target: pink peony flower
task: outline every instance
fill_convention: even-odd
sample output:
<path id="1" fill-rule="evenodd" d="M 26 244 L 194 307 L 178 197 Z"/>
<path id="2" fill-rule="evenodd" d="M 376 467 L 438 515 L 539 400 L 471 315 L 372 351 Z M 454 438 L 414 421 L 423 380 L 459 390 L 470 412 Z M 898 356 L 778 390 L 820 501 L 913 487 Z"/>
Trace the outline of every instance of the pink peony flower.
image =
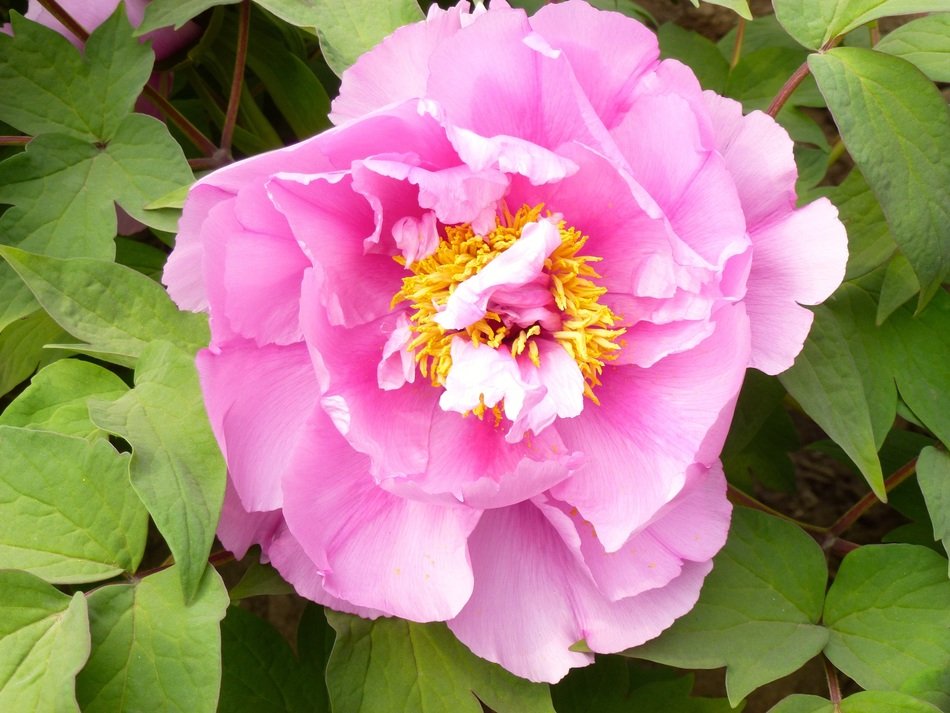
<path id="1" fill-rule="evenodd" d="M 555 681 L 593 656 L 569 648 L 581 639 L 596 652 L 617 652 L 655 637 L 693 606 L 727 532 L 730 514 L 719 456 L 745 370 L 750 365 L 772 374 L 787 368 L 801 348 L 813 316 L 799 304 L 818 304 L 840 283 L 846 260 L 846 233 L 827 199 L 795 209 L 793 143 L 764 113 L 743 116 L 738 103 L 702 90 L 690 70 L 676 61 L 659 61 L 656 37 L 638 23 L 575 0 L 547 5 L 531 18 L 495 0 L 491 8 L 431 10 L 426 21 L 400 28 L 347 71 L 332 113 L 337 127 L 300 144 L 242 161 L 205 177 L 192 188 L 164 280 L 181 307 L 210 312 L 213 340 L 197 357 L 207 409 L 231 473 L 218 536 L 238 556 L 254 543 L 304 597 L 366 617 L 393 615 L 417 621 L 443 620 L 473 652 L 531 680 Z"/>
<path id="2" fill-rule="evenodd" d="M 58 0 L 62 8 L 86 30 L 91 33 L 111 15 L 119 4 L 120 0 Z M 201 31 L 196 24 L 189 22 L 180 29 L 160 28 L 143 36 L 142 41 L 150 40 L 157 59 L 161 60 L 181 50 L 193 42 Z M 25 17 L 58 32 L 78 48 L 82 43 L 36 0 L 29 0 Z M 139 26 L 142 22 L 149 0 L 125 0 L 125 11 L 130 23 L 135 27 Z M 0 25 L 0 31 L 10 34 L 10 24 Z"/>

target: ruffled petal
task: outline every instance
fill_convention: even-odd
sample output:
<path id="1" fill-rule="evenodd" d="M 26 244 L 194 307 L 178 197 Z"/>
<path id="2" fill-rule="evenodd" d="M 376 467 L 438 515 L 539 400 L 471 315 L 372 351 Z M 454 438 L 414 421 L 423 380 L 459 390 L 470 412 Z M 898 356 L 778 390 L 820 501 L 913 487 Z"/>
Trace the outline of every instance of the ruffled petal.
<path id="1" fill-rule="evenodd" d="M 369 458 L 351 449 L 327 417 L 318 413 L 308 422 L 307 436 L 282 484 L 285 498 L 284 514 L 292 534 L 323 575 L 323 586 L 329 593 L 354 604 L 417 621 L 445 620 L 455 615 L 470 597 L 473 581 L 467 553 L 467 538 L 479 519 L 480 512 L 463 507 L 452 508 L 399 498 L 378 487 L 370 473 Z"/>

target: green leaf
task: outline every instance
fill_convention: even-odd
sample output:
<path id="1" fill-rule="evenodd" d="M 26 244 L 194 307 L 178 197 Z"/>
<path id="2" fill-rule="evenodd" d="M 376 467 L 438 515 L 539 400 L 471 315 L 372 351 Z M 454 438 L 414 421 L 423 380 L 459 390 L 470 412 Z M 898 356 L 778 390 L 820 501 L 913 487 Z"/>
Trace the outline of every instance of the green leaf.
<path id="1" fill-rule="evenodd" d="M 815 320 L 808 338 L 794 365 L 778 378 L 810 417 L 850 456 L 879 498 L 886 499 L 877 451 L 893 422 L 896 409 L 896 393 L 888 364 L 882 353 L 881 334 L 875 323 L 876 306 L 860 288 L 845 285 L 825 304 L 815 308 Z"/>
<path id="2" fill-rule="evenodd" d="M 294 24 L 316 27 L 325 60 L 332 70 L 339 75 L 362 54 L 372 48 L 388 35 L 401 26 L 421 20 L 423 16 L 416 0 L 349 0 L 345 3 L 326 0 L 259 0 L 261 5 L 280 17 Z M 280 11 L 290 6 L 301 6 L 306 4 L 312 6 L 306 13 L 297 18 L 301 22 L 295 22 Z"/>
<path id="3" fill-rule="evenodd" d="M 729 73 L 729 64 L 712 42 L 696 32 L 685 29 L 673 23 L 669 22 L 661 25 L 657 33 L 662 57 L 676 59 L 690 66 L 705 89 L 721 92 L 725 86 Z"/>
<path id="4" fill-rule="evenodd" d="M 876 50 L 896 56 L 910 62 L 916 66 L 934 82 L 950 82 L 950 13 L 940 13 L 914 20 L 897 28 L 883 37 L 875 47 Z"/>
<path id="5" fill-rule="evenodd" d="M 443 623 L 419 624 L 398 619 L 382 618 L 372 621 L 327 610 L 327 618 L 338 635 L 328 664 L 327 679 L 332 709 L 336 713 L 482 713 L 481 701 L 498 713 L 554 713 L 547 687 L 517 678 L 497 665 L 478 658 L 459 642 Z"/>
<path id="6" fill-rule="evenodd" d="M 752 20 L 753 18 L 749 8 L 747 0 L 703 0 L 707 4 L 721 6 L 732 10 L 746 20 Z M 695 7 L 699 7 L 699 0 L 690 0 Z"/>
<path id="7" fill-rule="evenodd" d="M 166 339 L 182 346 L 194 348 L 207 344 L 209 340 L 205 316 L 178 311 L 162 287 L 133 269 L 106 261 L 87 258 L 60 259 L 29 253 L 13 248 L 0 248 L 0 255 L 14 268 L 49 314 L 72 335 L 87 342 L 96 349 L 135 358 L 139 356 L 147 344 L 154 339 Z"/>
<path id="8" fill-rule="evenodd" d="M 935 538 L 942 540 L 945 550 L 950 553 L 950 456 L 946 452 L 929 446 L 921 452 L 917 465 L 917 476 L 933 526 L 933 533 Z"/>
<path id="9" fill-rule="evenodd" d="M 228 591 L 232 602 L 236 602 L 242 599 L 258 596 L 269 596 L 295 593 L 293 587 L 286 582 L 272 566 L 254 561 L 245 572 L 240 581 Z"/>
<path id="10" fill-rule="evenodd" d="M 218 710 L 222 713 L 329 713 L 322 674 L 315 676 L 312 670 L 298 661 L 287 643 L 271 625 L 254 615 L 238 607 L 231 606 L 222 624 L 222 662 L 223 676 Z"/>
<path id="11" fill-rule="evenodd" d="M 796 50 L 799 54 L 799 63 L 803 62 L 807 56 L 807 52 L 799 43 L 789 36 L 785 29 L 779 24 L 774 14 L 757 17 L 753 22 L 745 24 L 743 41 L 740 50 L 740 57 L 768 47 L 784 47 Z M 731 59 L 734 52 L 737 30 L 736 26 L 723 36 L 717 44 L 720 52 L 725 59 Z"/>
<path id="12" fill-rule="evenodd" d="M 169 546 L 178 566 L 186 601 L 191 599 L 199 585 L 214 535 L 224 494 L 225 466 L 206 416 L 192 356 L 163 341 L 151 343 L 143 352 L 135 373 L 135 388 L 116 401 L 110 403 L 90 401 L 90 417 L 98 426 L 125 439 L 132 445 L 131 481 Z"/>
<path id="13" fill-rule="evenodd" d="M 950 363 L 945 357 L 950 351 L 950 295 L 941 289 L 926 309 L 916 316 L 906 307 L 895 313 L 884 325 L 886 339 L 881 346 L 889 347 L 891 354 L 891 366 L 901 397 L 920 421 L 942 441 L 946 447 L 950 447 L 950 409 L 947 409 L 946 397 L 950 390 Z"/>
<path id="14" fill-rule="evenodd" d="M 224 617 L 228 602 L 224 586 L 214 567 L 207 566 L 192 602 L 186 606 L 177 582 L 177 565 L 133 583 L 102 587 L 88 595 L 92 640 L 92 652 L 88 662 L 77 678 L 76 691 L 83 713 L 112 713 L 116 711 L 161 711 L 185 713 L 211 713 L 215 710 L 221 678 L 219 621 Z"/>
<path id="15" fill-rule="evenodd" d="M 136 36 L 141 36 L 161 27 L 173 26 L 177 29 L 181 27 L 188 21 L 210 8 L 221 5 L 235 4 L 241 0 L 153 0 L 146 6 L 144 18 L 135 33 Z"/>
<path id="16" fill-rule="evenodd" d="M 871 50 L 845 47 L 810 56 L 808 61 L 849 152 L 879 199 L 895 240 L 913 267 L 922 287 L 921 307 L 929 300 L 950 271 L 950 205 L 946 191 L 950 181 L 950 163 L 942 159 L 950 153 L 950 110 L 937 88 L 914 67 L 904 60 Z"/>
<path id="17" fill-rule="evenodd" d="M 934 11 L 946 10 L 946 0 L 773 0 L 776 17 L 789 33 L 805 47 L 817 49 L 832 39 L 871 21 L 884 17 Z"/>
<path id="18" fill-rule="evenodd" d="M 115 238 L 116 250 L 116 262 L 131 268 L 155 281 L 159 281 L 167 258 L 167 253 L 151 244 L 142 242 L 124 237 L 119 236 Z"/>
<path id="19" fill-rule="evenodd" d="M 147 514 L 128 483 L 128 455 L 119 454 L 104 439 L 92 442 L 51 432 L 0 426 L 0 522 L 5 523 L 0 533 L 0 568 L 22 569 L 53 583 L 79 583 L 103 580 L 125 571 L 134 573 L 143 554 L 147 529 Z"/>
<path id="20" fill-rule="evenodd" d="M 81 592 L 70 597 L 61 593 L 44 581 L 24 572 L 0 570 L 0 711 L 32 711 L 79 712 L 75 694 L 75 676 L 88 658 L 90 647 L 86 600 Z"/>
<path id="21" fill-rule="evenodd" d="M 653 15 L 634 0 L 590 0 L 589 4 L 597 9 L 617 12 L 643 23 L 656 27 L 658 23 Z M 536 1 L 532 2 L 510 3 L 513 7 L 523 7 L 529 10 L 529 14 L 533 14 L 544 4 L 546 0 Z"/>
<path id="22" fill-rule="evenodd" d="M 714 560 L 714 569 L 706 580 L 696 607 L 656 639 L 624 654 L 682 668 L 716 668 L 727 665 L 726 686 L 729 701 L 733 706 L 757 687 L 793 672 L 823 649 L 829 634 L 819 624 L 827 571 L 823 553 L 814 540 L 794 525 L 756 511 L 736 508 L 728 543 Z"/>
<path id="23" fill-rule="evenodd" d="M 945 671 L 950 665 L 950 583 L 947 579 L 947 561 L 929 549 L 912 545 L 866 545 L 846 555 L 827 596 L 823 618 L 831 634 L 824 652 L 834 665 L 865 689 L 899 690 L 914 693 L 901 688 L 908 678 L 929 671 Z"/>
<path id="24" fill-rule="evenodd" d="M 56 357 L 59 353 L 44 349 L 45 345 L 64 339 L 69 335 L 42 310 L 37 310 L 27 316 L 14 321 L 0 332 L 0 394 L 5 394 L 25 380 L 43 363 Z"/>
<path id="25" fill-rule="evenodd" d="M 920 291 L 920 285 L 909 262 L 904 255 L 899 253 L 892 256 L 887 266 L 881 288 L 875 324 L 880 325 L 894 312 Z"/>
<path id="26" fill-rule="evenodd" d="M 796 694 L 788 697 L 769 710 L 769 713 L 941 713 L 939 709 L 925 702 L 901 693 L 874 691 L 863 691 L 843 699 L 837 711 L 831 702 L 818 696 Z"/>
<path id="27" fill-rule="evenodd" d="M 783 47 L 767 47 L 744 55 L 738 64 L 731 71 L 725 89 L 725 94 L 741 101 L 746 111 L 767 108 L 789 77 L 802 63 L 801 51 Z M 790 97 L 788 106 L 823 106 L 824 102 L 811 78 L 807 78 Z"/>
<path id="28" fill-rule="evenodd" d="M 53 363 L 36 374 L 31 383 L 0 415 L 0 425 L 4 425 L 51 431 L 84 438 L 102 434 L 101 430 L 93 424 L 88 415 L 87 402 L 90 397 L 106 400 L 115 400 L 129 389 L 116 374 L 94 364 L 74 359 L 65 359 Z"/>

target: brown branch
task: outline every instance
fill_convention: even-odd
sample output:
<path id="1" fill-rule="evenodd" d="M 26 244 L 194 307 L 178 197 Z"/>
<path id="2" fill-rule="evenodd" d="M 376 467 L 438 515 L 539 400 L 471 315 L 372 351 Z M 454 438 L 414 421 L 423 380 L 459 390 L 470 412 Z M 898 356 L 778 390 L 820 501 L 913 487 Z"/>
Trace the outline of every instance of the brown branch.
<path id="1" fill-rule="evenodd" d="M 84 43 L 88 40 L 90 33 L 83 27 L 55 0 L 39 0 L 40 5 L 48 12 L 78 39 Z"/>
<path id="2" fill-rule="evenodd" d="M 238 114 L 248 47 L 250 16 L 250 0 L 241 0 L 235 62 L 225 119 L 222 130 L 221 149 L 229 155 Z"/>
<path id="3" fill-rule="evenodd" d="M 827 528 L 826 532 L 833 537 L 837 537 L 846 531 L 863 515 L 872 507 L 880 501 L 873 492 L 869 492 L 843 514 L 837 521 Z M 884 490 L 888 492 L 907 479 L 915 474 L 917 459 L 914 458 L 897 470 L 884 481 Z"/>

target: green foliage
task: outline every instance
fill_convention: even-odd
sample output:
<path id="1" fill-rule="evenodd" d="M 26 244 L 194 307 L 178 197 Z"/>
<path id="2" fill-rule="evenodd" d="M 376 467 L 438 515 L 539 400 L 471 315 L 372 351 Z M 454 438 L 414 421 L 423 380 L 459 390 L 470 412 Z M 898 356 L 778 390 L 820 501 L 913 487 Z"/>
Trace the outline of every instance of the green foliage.
<path id="1" fill-rule="evenodd" d="M 89 404 L 91 418 L 97 426 L 126 440 L 132 447 L 131 482 L 179 564 L 182 589 L 187 602 L 195 596 L 203 577 L 224 493 L 225 468 L 204 410 L 192 356 L 166 341 L 155 341 L 145 348 L 136 368 L 134 388 L 113 402 L 93 401 Z"/>
<path id="2" fill-rule="evenodd" d="M 222 581 L 213 567 L 207 566 L 189 604 L 183 600 L 176 566 L 148 576 L 135 583 L 111 585 L 96 590 L 88 595 L 89 617 L 91 626 L 92 650 L 88 662 L 76 680 L 76 694 L 84 713 L 103 713 L 121 710 L 157 710 L 185 713 L 212 713 L 216 710 L 221 677 L 221 637 L 219 623 L 225 614 L 228 598 Z"/>
<path id="3" fill-rule="evenodd" d="M 103 580 L 125 571 L 133 573 L 141 559 L 145 544 L 147 514 L 128 483 L 128 456 L 119 454 L 104 440 L 89 441 L 56 433 L 0 425 L 0 520 L 5 523 L 0 538 L 0 568 L 21 569 L 53 583 L 77 583 Z"/>
<path id="4" fill-rule="evenodd" d="M 932 15 L 914 20 L 887 34 L 875 45 L 875 49 L 901 58 L 915 65 L 934 82 L 950 82 L 950 13 Z"/>
<path id="5" fill-rule="evenodd" d="M 17 319 L 4 329 L 0 330 L 0 394 L 5 394 L 28 377 L 40 366 L 56 358 L 58 352 L 43 348 L 48 344 L 68 338 L 68 334 L 42 310 L 37 310 Z"/>
<path id="6" fill-rule="evenodd" d="M 703 0 L 708 4 L 716 5 L 728 8 L 734 11 L 741 17 L 748 20 L 753 19 L 748 4 L 748 0 Z M 699 0 L 690 0 L 695 7 L 699 7 Z"/>
<path id="7" fill-rule="evenodd" d="M 327 668 L 327 681 L 333 713 L 482 713 L 481 701 L 498 713 L 554 713 L 547 688 L 517 678 L 496 665 L 477 658 L 455 639 L 443 623 L 419 624 L 386 617 L 371 621 L 327 610 L 327 618 L 338 634 Z"/>
<path id="8" fill-rule="evenodd" d="M 690 613 L 678 620 L 659 638 L 628 651 L 627 655 L 684 668 L 715 668 L 726 665 L 726 687 L 730 703 L 734 705 L 756 688 L 794 671 L 823 649 L 829 634 L 819 625 L 827 571 L 820 548 L 795 525 L 752 510 L 737 509 L 734 514 L 729 540 L 714 561 L 714 567 L 705 584 L 698 603 Z"/>
<path id="9" fill-rule="evenodd" d="M 69 597 L 40 579 L 24 572 L 0 571 L 0 711 L 32 711 L 79 712 L 74 690 L 75 676 L 87 659 L 90 650 L 86 601 L 81 592 Z"/>
<path id="10" fill-rule="evenodd" d="M 812 55 L 808 61 L 837 124 L 844 142 L 880 202 L 894 239 L 914 268 L 922 287 L 921 306 L 933 295 L 950 272 L 950 208 L 946 188 L 950 183 L 950 164 L 941 159 L 950 153 L 950 111 L 936 87 L 908 62 L 885 54 L 859 48 L 836 48 L 826 53 Z"/>
<path id="11" fill-rule="evenodd" d="M 944 451 L 938 450 L 932 447 L 927 447 L 921 452 L 917 466 L 917 470 L 920 487 L 928 509 L 933 525 L 933 533 L 935 538 L 942 540 L 945 550 L 950 552 L 950 456 Z"/>
<path id="12" fill-rule="evenodd" d="M 792 695 L 770 709 L 769 713 L 837 713 L 888 713 L 941 713 L 939 708 L 905 694 L 890 692 L 864 691 L 845 698 L 837 709 L 831 702 L 816 696 L 806 695 Z"/>
<path id="13" fill-rule="evenodd" d="M 251 564 L 238 583 L 230 589 L 229 595 L 232 602 L 236 602 L 242 599 L 258 596 L 286 594 L 290 594 L 294 592 L 293 588 L 281 578 L 278 572 L 272 566 L 255 561 Z"/>

